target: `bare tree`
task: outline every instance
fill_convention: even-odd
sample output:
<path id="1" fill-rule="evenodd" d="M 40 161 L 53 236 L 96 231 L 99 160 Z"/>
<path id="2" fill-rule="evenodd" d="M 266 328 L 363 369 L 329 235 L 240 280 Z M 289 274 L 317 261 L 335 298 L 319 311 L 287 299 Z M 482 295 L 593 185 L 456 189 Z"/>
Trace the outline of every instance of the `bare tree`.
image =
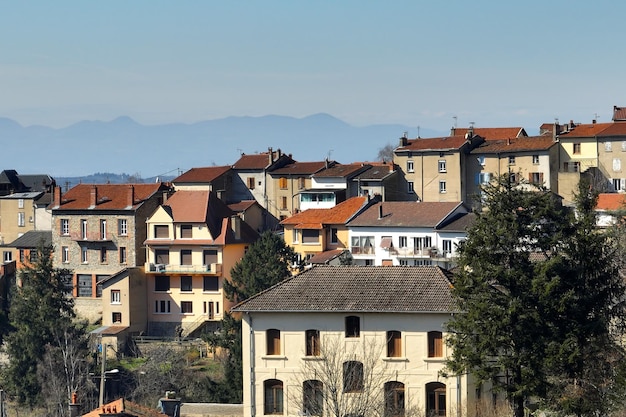
<path id="1" fill-rule="evenodd" d="M 298 407 L 302 415 L 312 416 L 329 415 L 333 417 L 381 417 L 418 416 L 417 409 L 411 408 L 405 404 L 404 387 L 401 383 L 393 381 L 394 377 L 386 362 L 381 360 L 384 355 L 385 344 L 373 337 L 362 337 L 360 341 L 348 341 L 339 334 L 323 335 L 316 343 L 307 341 L 308 351 L 300 372 L 296 378 L 298 384 L 295 390 L 289 390 L 289 397 L 292 409 Z"/>
<path id="2" fill-rule="evenodd" d="M 389 162 L 393 161 L 394 151 L 394 146 L 389 143 L 384 146 L 378 149 L 377 158 L 378 161 L 384 161 Z"/>

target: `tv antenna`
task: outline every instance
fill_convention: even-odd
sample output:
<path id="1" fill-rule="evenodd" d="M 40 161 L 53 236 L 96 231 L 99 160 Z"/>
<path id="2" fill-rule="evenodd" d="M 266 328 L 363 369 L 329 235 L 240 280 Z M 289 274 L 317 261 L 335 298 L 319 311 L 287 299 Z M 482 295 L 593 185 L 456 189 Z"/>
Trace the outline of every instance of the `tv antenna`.
<path id="1" fill-rule="evenodd" d="M 457 126 L 457 116 L 455 115 L 451 117 L 454 119 L 454 127 L 456 130 Z"/>

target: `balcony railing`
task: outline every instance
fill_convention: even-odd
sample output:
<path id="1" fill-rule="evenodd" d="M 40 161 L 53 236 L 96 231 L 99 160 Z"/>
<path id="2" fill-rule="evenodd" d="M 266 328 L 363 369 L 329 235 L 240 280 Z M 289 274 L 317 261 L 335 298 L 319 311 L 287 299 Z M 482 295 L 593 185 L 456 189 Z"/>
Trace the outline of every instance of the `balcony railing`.
<path id="1" fill-rule="evenodd" d="M 203 274 L 201 273 L 210 274 L 221 274 L 222 270 L 222 263 L 215 263 L 204 265 L 186 265 L 164 264 L 145 263 L 146 272 L 169 273 L 188 273 Z"/>
<path id="2" fill-rule="evenodd" d="M 369 246 L 367 247 L 352 247 L 350 252 L 354 255 L 371 255 L 375 253 L 374 247 Z"/>

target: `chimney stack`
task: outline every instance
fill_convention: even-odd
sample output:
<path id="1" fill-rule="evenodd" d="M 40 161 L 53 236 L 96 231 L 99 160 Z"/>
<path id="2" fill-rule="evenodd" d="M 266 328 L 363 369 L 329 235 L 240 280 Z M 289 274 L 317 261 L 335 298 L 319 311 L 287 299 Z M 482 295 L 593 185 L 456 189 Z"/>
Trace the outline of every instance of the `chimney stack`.
<path id="1" fill-rule="evenodd" d="M 272 164 L 274 161 L 274 157 L 273 148 L 271 147 L 268 148 L 269 160 L 269 164 Z"/>
<path id="2" fill-rule="evenodd" d="M 97 192 L 97 188 L 94 184 L 91 188 L 90 195 L 90 207 L 94 208 L 97 204 L 98 195 Z"/>
<path id="3" fill-rule="evenodd" d="M 59 186 L 55 186 L 54 189 L 54 206 L 58 208 L 61 204 L 61 187 Z"/>
<path id="4" fill-rule="evenodd" d="M 133 185 L 129 185 L 128 189 L 128 193 L 127 198 L 128 198 L 127 203 L 127 207 L 130 208 L 134 205 L 134 187 Z"/>
<path id="5" fill-rule="evenodd" d="M 236 240 L 242 239 L 241 238 L 241 218 L 237 215 L 235 215 L 231 217 L 231 227 L 234 234 Z"/>
<path id="6" fill-rule="evenodd" d="M 378 219 L 382 219 L 383 217 L 383 208 L 382 201 L 381 203 L 378 208 L 379 208 L 379 214 Z"/>

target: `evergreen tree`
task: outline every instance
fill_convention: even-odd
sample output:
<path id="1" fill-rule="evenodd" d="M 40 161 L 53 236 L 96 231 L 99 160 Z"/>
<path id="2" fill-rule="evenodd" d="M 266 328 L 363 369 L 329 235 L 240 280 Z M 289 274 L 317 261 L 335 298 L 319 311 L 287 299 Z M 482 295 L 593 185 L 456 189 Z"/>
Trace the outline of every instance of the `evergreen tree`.
<path id="1" fill-rule="evenodd" d="M 453 350 L 447 367 L 454 373 L 472 372 L 480 382 L 492 383 L 496 389 L 504 390 L 512 403 L 516 416 L 523 417 L 525 401 L 530 397 L 549 398 L 564 398 L 566 392 L 592 370 L 599 371 L 593 361 L 605 361 L 600 357 L 607 353 L 612 358 L 621 354 L 609 330 L 624 310 L 616 301 L 625 289 L 610 257 L 615 255 L 614 240 L 595 232 L 593 215 L 594 195 L 588 192 L 580 193 L 578 200 L 578 217 L 561 205 L 559 200 L 547 190 L 532 191 L 510 184 L 504 176 L 482 190 L 484 209 L 468 232 L 468 239 L 459 248 L 459 267 L 454 279 L 453 293 L 458 303 L 458 311 L 446 326 L 450 334 L 448 341 Z M 548 406 L 576 412 L 576 407 L 552 401 Z"/>
<path id="2" fill-rule="evenodd" d="M 65 279 L 70 275 L 68 271 L 53 268 L 51 247 L 41 245 L 37 250 L 37 260 L 20 271 L 18 277 L 21 282 L 21 288 L 15 288 L 9 312 L 10 323 L 12 330 L 6 339 L 10 363 L 6 371 L 6 381 L 10 392 L 22 404 L 34 405 L 38 401 L 41 389 L 37 376 L 38 363 L 46 351 L 46 346 L 55 344 L 55 330 L 69 328 L 75 315 L 73 308 L 73 300 L 65 294 L 66 283 Z"/>
<path id="3" fill-rule="evenodd" d="M 292 248 L 286 245 L 281 237 L 268 231 L 262 234 L 259 240 L 252 244 L 243 258 L 231 269 L 231 281 L 224 281 L 224 290 L 227 297 L 232 301 L 240 302 L 278 283 L 290 275 L 289 265 L 295 258 L 295 254 Z"/>

